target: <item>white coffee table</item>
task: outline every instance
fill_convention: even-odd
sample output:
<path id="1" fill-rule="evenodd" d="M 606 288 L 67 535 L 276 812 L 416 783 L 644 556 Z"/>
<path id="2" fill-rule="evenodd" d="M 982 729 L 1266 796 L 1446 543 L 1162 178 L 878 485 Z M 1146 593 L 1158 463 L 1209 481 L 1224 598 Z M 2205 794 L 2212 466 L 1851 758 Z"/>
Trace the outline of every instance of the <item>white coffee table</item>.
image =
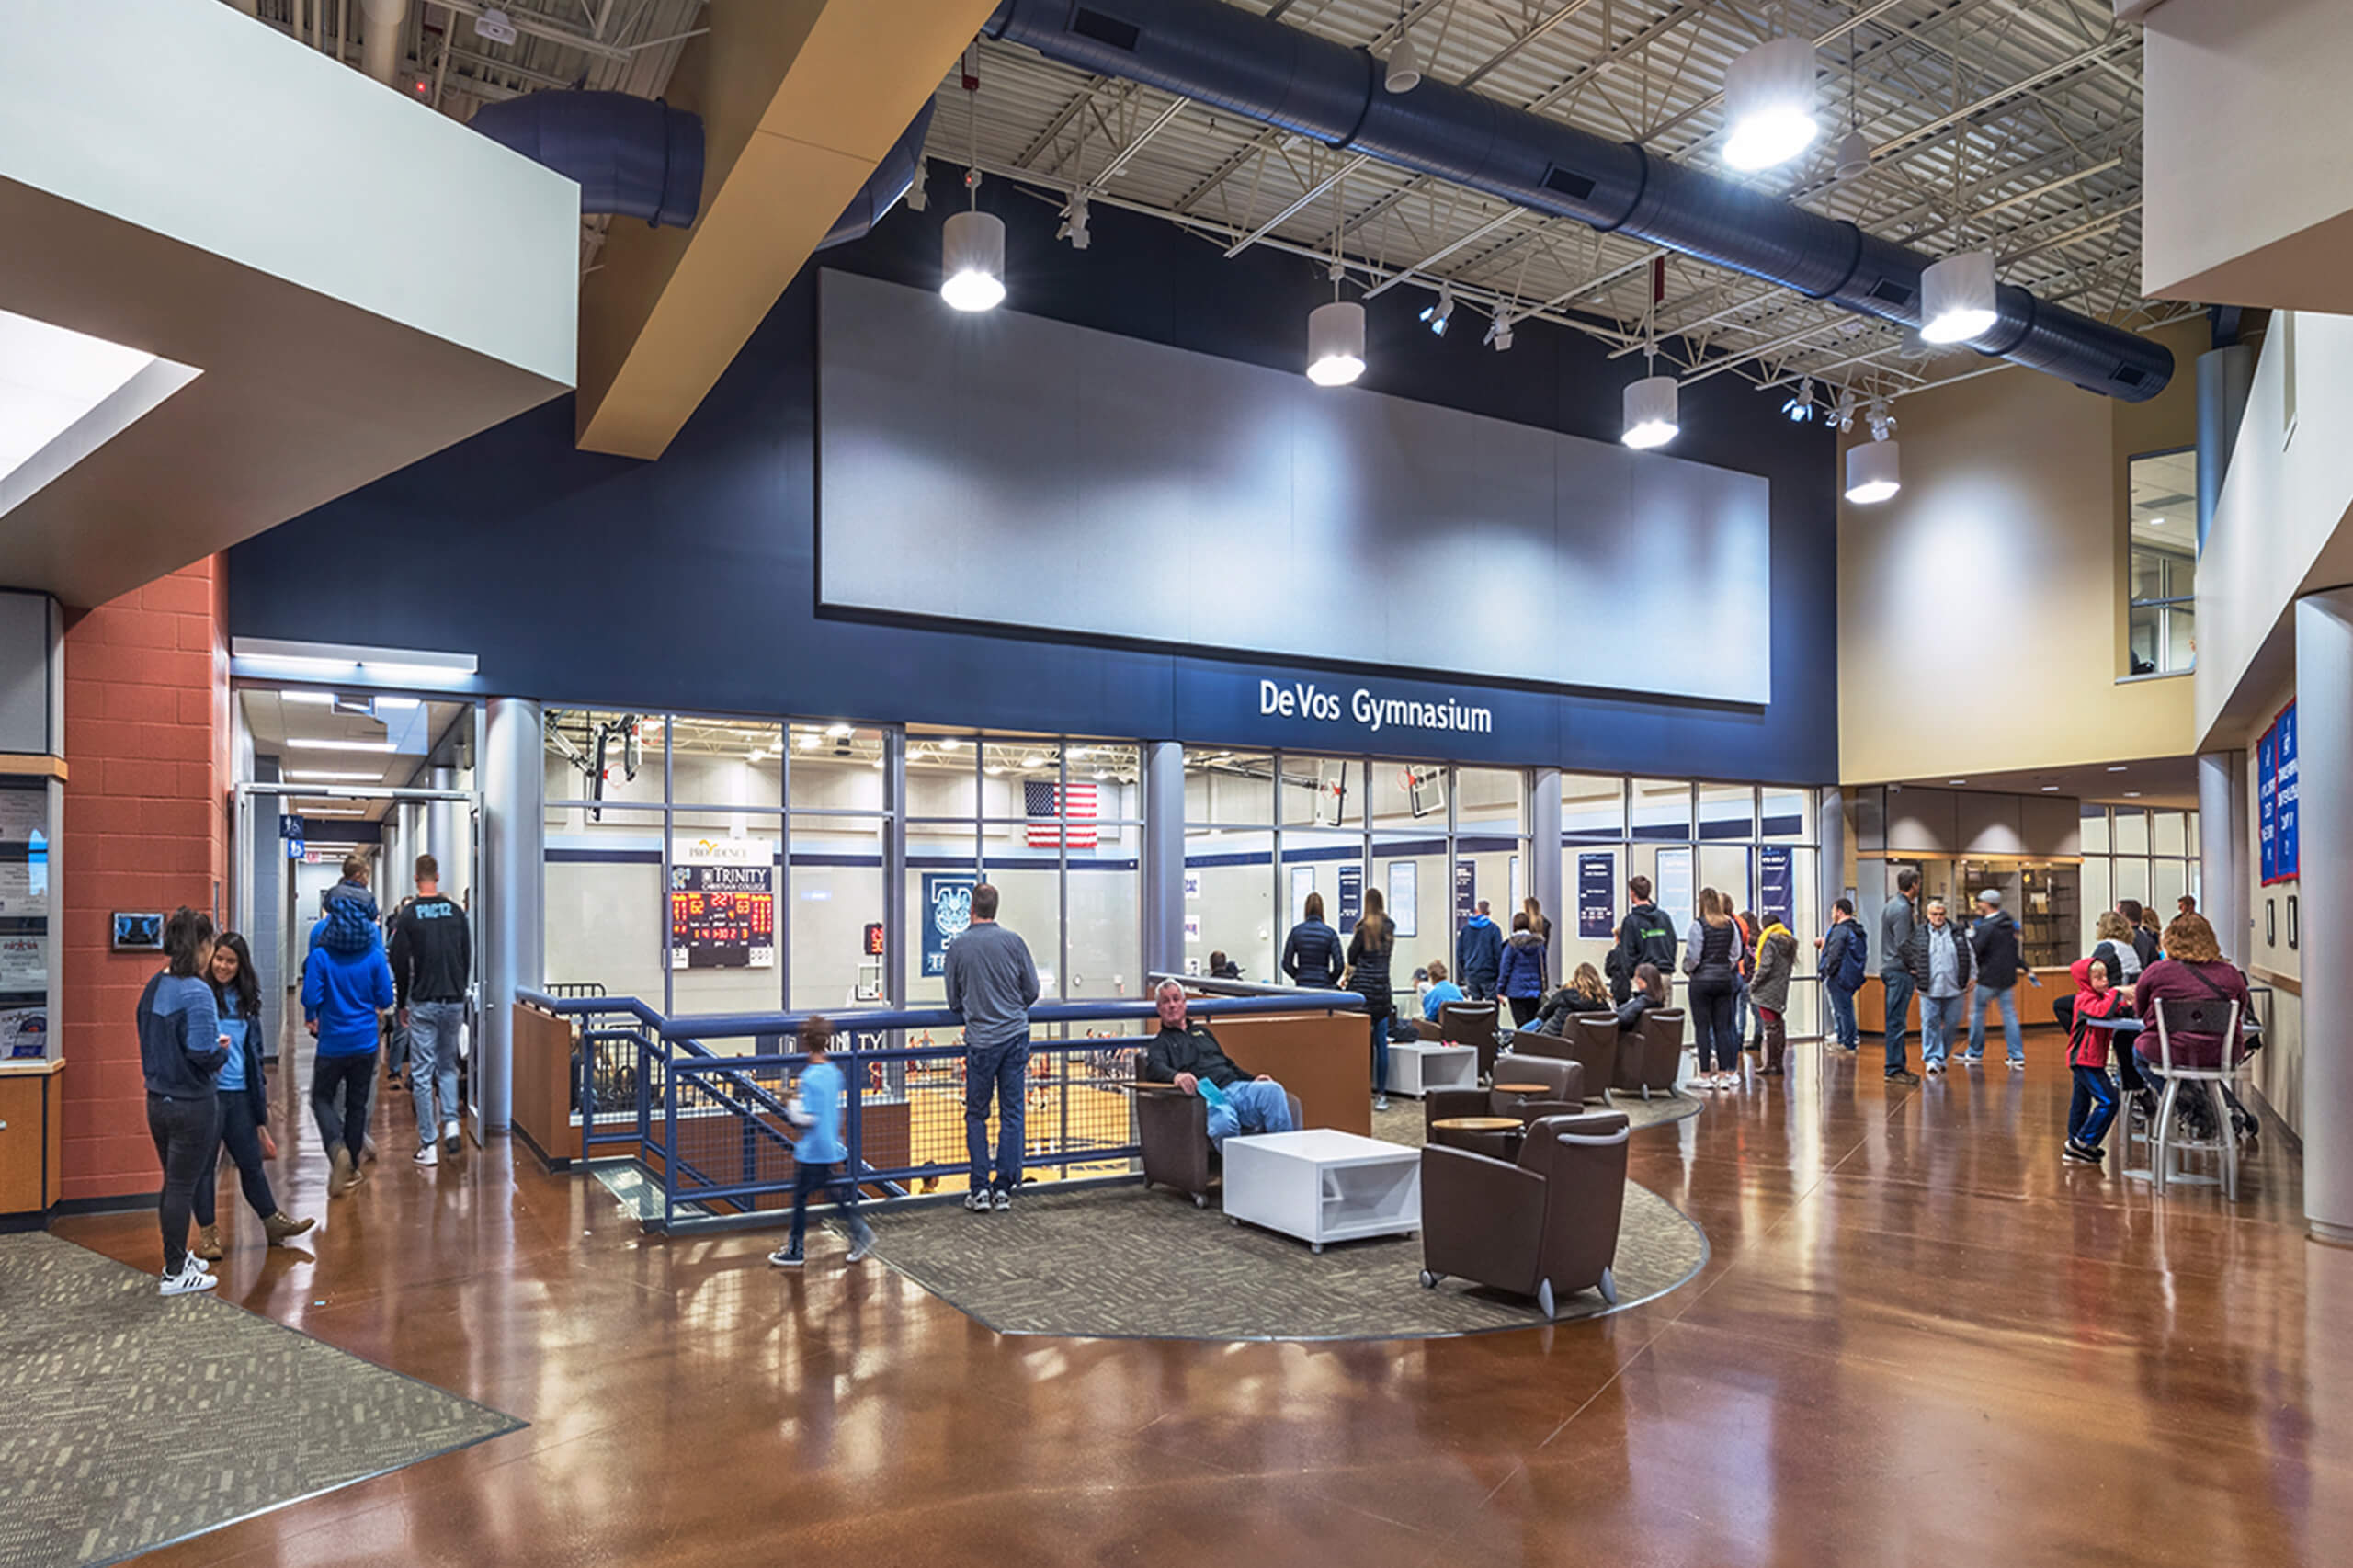
<path id="1" fill-rule="evenodd" d="M 1421 1096 L 1433 1089 L 1476 1087 L 1478 1051 L 1473 1046 L 1422 1042 L 1391 1044 L 1391 1092 L 1407 1096 Z"/>
<path id="2" fill-rule="evenodd" d="M 1420 1150 L 1326 1128 L 1281 1133 L 1228 1137 L 1223 1147 L 1223 1210 L 1231 1221 L 1251 1223 L 1307 1241 L 1319 1255 L 1328 1243 L 1414 1233 L 1419 1229 Z"/>

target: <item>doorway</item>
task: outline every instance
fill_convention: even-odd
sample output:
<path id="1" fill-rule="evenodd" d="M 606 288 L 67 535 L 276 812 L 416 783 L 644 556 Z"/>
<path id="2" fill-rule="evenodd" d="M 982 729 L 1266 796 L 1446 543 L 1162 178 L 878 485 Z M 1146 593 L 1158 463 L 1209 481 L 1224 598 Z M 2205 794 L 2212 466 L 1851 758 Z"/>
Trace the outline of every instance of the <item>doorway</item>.
<path id="1" fill-rule="evenodd" d="M 298 1019 L 301 969 L 324 892 L 341 878 L 348 857 L 367 862 L 370 890 L 387 916 L 415 892 L 415 858 L 428 853 L 438 862 L 440 891 L 477 918 L 460 1050 L 467 1119 L 477 1144 L 482 1141 L 480 1026 L 482 816 L 473 765 L 479 706 L 467 699 L 297 687 L 244 686 L 236 689 L 237 757 L 228 915 L 233 927 L 247 934 L 258 982 L 284 1008 L 280 1017 Z"/>

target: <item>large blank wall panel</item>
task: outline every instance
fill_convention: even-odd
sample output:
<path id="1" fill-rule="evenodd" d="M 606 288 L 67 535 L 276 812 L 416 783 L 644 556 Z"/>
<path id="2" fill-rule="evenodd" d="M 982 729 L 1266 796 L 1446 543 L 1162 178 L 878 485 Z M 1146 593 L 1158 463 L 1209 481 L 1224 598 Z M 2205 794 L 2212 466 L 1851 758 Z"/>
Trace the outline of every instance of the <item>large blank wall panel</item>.
<path id="1" fill-rule="evenodd" d="M 835 271 L 822 276 L 820 399 L 820 593 L 827 606 L 1276 655 L 1762 705 L 1769 698 L 1769 494 L 1765 478 L 1354 389 L 1323 390 L 1294 375 L 1006 311 L 962 317 L 931 293 Z"/>

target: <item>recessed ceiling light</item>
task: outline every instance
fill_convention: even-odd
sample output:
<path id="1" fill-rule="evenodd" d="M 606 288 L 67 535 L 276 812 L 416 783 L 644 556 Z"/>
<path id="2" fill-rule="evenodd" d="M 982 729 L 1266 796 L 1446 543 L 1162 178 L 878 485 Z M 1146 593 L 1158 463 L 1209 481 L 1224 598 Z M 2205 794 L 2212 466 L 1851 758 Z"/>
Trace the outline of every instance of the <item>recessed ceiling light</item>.
<path id="1" fill-rule="evenodd" d="M 396 749 L 391 741 L 376 741 L 331 739 L 290 738 L 287 744 L 297 749 L 328 750 L 355 752 L 391 753 Z"/>
<path id="2" fill-rule="evenodd" d="M 2140 798 L 2143 791 L 2135 790 L 2129 790 L 2124 792 L 2126 798 Z"/>
<path id="3" fill-rule="evenodd" d="M 379 783 L 382 780 L 379 773 L 305 769 L 289 770 L 287 777 L 291 779 L 338 782 L 356 782 Z"/>
<path id="4" fill-rule="evenodd" d="M 278 691 L 281 701 L 297 704 L 324 706 L 331 705 L 335 699 L 333 693 L 316 690 L 290 690 Z"/>
<path id="5" fill-rule="evenodd" d="M 2042 791 L 2047 792 L 2054 792 L 2059 790 L 2060 786 L 2053 784 L 2048 784 L 2041 787 Z"/>
<path id="6" fill-rule="evenodd" d="M 1949 786 L 1959 786 L 1965 785 L 1967 779 L 1961 778 L 1952 778 L 1948 780 Z"/>
<path id="7" fill-rule="evenodd" d="M 2111 773 L 2120 773 L 2128 770 L 2128 765 L 2110 765 L 2106 770 Z"/>

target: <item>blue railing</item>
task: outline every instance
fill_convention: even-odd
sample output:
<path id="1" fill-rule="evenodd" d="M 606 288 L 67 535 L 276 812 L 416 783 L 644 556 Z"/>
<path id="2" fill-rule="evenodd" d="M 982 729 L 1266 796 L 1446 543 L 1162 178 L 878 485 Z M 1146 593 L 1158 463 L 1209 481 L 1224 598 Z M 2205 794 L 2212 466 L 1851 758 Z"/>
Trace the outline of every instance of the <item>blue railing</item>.
<path id="1" fill-rule="evenodd" d="M 630 1158 L 661 1179 L 661 1226 L 747 1214 L 789 1204 L 793 1184 L 790 1131 L 784 1114 L 792 1078 L 807 1058 L 787 1048 L 813 1013 L 730 1014 L 668 1018 L 635 997 L 560 995 L 518 988 L 517 1000 L 579 1021 L 572 1091 L 584 1159 Z M 967 1169 L 961 1017 L 943 1008 L 827 1011 L 847 1081 L 844 1141 L 861 1187 L 888 1199 L 917 1196 L 962 1178 Z M 1029 1010 L 1033 1034 L 1023 1143 L 1026 1167 L 1058 1170 L 1066 1180 L 1129 1179 L 1137 1155 L 1130 1086 L 1144 1035 L 1117 1028 L 1156 1018 L 1153 1003 L 1138 1001 L 1041 1005 Z M 1189 1012 L 1204 1019 L 1362 1006 L 1354 993 L 1306 991 L 1193 1000 Z M 748 1040 L 748 1053 L 718 1053 L 706 1041 Z M 994 1147 L 999 1115 L 993 1109 L 986 1131 Z"/>

